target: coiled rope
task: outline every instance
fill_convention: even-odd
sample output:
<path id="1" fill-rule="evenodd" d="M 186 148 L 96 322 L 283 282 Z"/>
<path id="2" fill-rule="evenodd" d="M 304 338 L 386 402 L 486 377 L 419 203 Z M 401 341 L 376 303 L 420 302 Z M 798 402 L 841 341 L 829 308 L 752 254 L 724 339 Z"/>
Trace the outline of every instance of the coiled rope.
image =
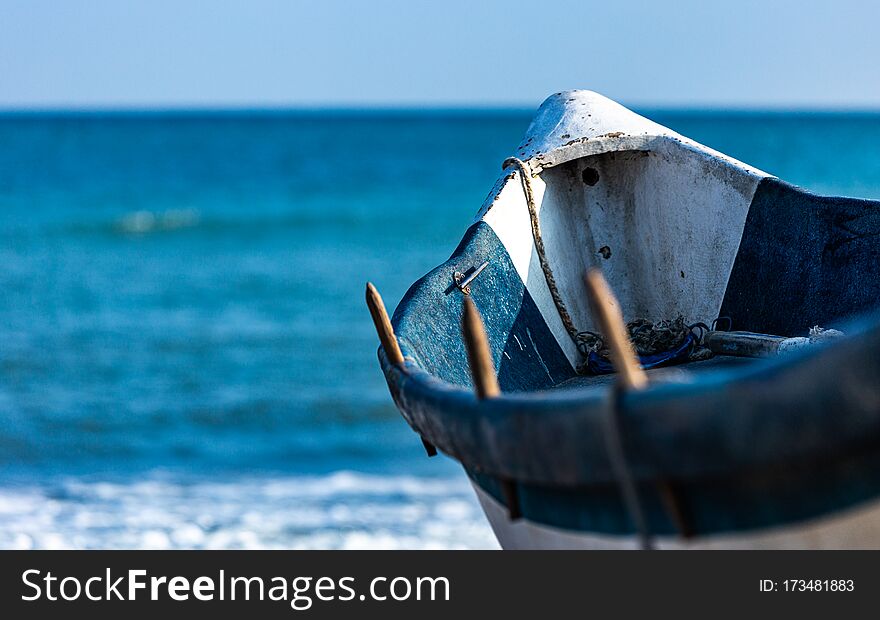
<path id="1" fill-rule="evenodd" d="M 528 209 L 534 243 L 542 271 L 552 298 L 565 328 L 574 343 L 578 344 L 578 331 L 573 322 L 559 291 L 546 255 L 537 210 L 535 205 L 531 182 L 531 172 L 527 164 L 515 157 L 509 157 L 502 163 L 502 171 L 512 164 L 518 169 Z"/>

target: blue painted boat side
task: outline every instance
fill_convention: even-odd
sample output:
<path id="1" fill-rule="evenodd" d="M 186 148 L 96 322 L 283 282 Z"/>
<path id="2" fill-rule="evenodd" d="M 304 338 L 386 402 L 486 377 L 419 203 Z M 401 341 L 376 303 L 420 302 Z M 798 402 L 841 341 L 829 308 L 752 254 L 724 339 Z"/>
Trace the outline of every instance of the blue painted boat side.
<path id="1" fill-rule="evenodd" d="M 644 481 L 638 485 L 638 494 L 649 532 L 655 535 L 673 535 L 681 533 L 683 523 L 689 535 L 697 536 L 765 529 L 785 523 L 800 522 L 857 505 L 880 496 L 880 445 L 864 445 L 858 453 L 842 454 L 838 459 L 782 463 L 776 467 L 753 471 L 745 471 L 724 477 L 719 476 L 650 482 Z M 563 487 L 516 483 L 517 507 L 522 517 L 532 522 L 570 530 L 613 535 L 634 535 L 637 531 L 623 502 L 619 487 L 611 484 L 576 487 Z M 503 505 L 507 502 L 499 478 L 468 470 L 471 480 Z M 674 520 L 669 508 L 669 493 L 674 493 L 679 522 Z"/>
<path id="2" fill-rule="evenodd" d="M 502 391 L 509 392 L 547 389 L 574 376 L 575 372 L 547 325 L 515 269 L 506 250 L 490 226 L 481 221 L 468 228 L 459 246 L 447 261 L 414 284 L 401 301 L 392 320 L 403 354 L 410 357 L 429 374 L 455 385 L 471 387 L 472 383 L 461 331 L 461 320 L 464 294 L 456 287 L 453 277 L 456 272 L 466 273 L 488 261 L 487 266 L 470 285 L 470 295 L 483 317 Z"/>
<path id="3" fill-rule="evenodd" d="M 774 178 L 766 178 L 759 184 L 749 209 L 741 241 L 721 308 L 721 315 L 732 317 L 735 329 L 782 335 L 803 335 L 813 325 L 829 326 L 874 309 L 880 304 L 880 202 L 851 198 L 818 196 Z"/>

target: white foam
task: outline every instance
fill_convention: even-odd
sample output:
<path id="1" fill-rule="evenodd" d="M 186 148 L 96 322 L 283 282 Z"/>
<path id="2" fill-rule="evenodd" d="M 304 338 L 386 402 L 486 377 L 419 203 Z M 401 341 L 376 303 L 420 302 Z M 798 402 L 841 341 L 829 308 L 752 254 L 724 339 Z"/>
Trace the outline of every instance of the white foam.
<path id="1" fill-rule="evenodd" d="M 144 234 L 156 231 L 167 231 L 196 226 L 200 220 L 200 212 L 195 209 L 172 209 L 166 211 L 155 213 L 151 211 L 142 210 L 129 213 L 122 217 L 117 224 L 118 228 L 123 232 L 131 234 Z"/>
<path id="2" fill-rule="evenodd" d="M 415 476 L 381 476 L 342 471 L 323 476 L 240 477 L 223 481 L 180 479 L 158 473 L 134 483 L 72 479 L 29 485 L 19 485 L 0 489 L 0 547 L 11 549 L 112 548 L 161 549 L 289 548 L 294 549 L 415 549 L 498 548 L 464 475 L 456 478 L 423 478 Z"/>

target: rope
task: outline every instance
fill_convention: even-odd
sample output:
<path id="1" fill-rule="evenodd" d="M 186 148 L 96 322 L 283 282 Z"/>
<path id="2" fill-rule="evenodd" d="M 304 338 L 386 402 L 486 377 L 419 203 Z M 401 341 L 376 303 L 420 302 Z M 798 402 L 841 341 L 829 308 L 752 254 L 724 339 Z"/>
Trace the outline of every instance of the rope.
<path id="1" fill-rule="evenodd" d="M 528 209 L 534 243 L 544 277 L 558 313 L 567 332 L 581 354 L 586 358 L 592 350 L 603 353 L 607 359 L 607 351 L 599 351 L 605 347 L 602 337 L 590 331 L 579 331 L 575 326 L 560 293 L 547 257 L 531 184 L 531 171 L 526 163 L 516 157 L 509 157 L 502 163 L 502 170 L 512 165 L 518 169 Z M 704 324 L 687 325 L 681 316 L 674 320 L 653 323 L 644 319 L 637 319 L 627 324 L 629 335 L 634 344 L 639 355 L 648 355 L 672 349 L 691 333 L 695 327 L 708 331 Z M 691 353 L 691 361 L 706 359 L 711 353 L 700 344 L 701 338 L 696 338 L 698 345 Z"/>
<path id="2" fill-rule="evenodd" d="M 679 316 L 675 319 L 653 322 L 643 318 L 637 318 L 627 323 L 626 327 L 629 338 L 636 352 L 640 357 L 654 355 L 673 350 L 681 346 L 689 335 L 693 335 L 695 342 L 699 344 L 705 334 L 710 329 L 703 323 L 687 324 L 683 316 Z M 577 342 L 580 353 L 586 357 L 593 351 L 605 359 L 610 359 L 610 354 L 603 336 L 595 332 L 585 330 L 579 333 Z"/>
<path id="3" fill-rule="evenodd" d="M 529 213 L 533 238 L 542 271 L 552 298 L 565 328 L 572 340 L 577 344 L 578 340 L 578 330 L 574 325 L 560 294 L 550 266 L 546 256 L 538 215 L 534 200 L 531 184 L 531 172 L 525 163 L 518 158 L 510 157 L 503 161 L 502 169 L 506 169 L 511 164 L 518 168 Z"/>

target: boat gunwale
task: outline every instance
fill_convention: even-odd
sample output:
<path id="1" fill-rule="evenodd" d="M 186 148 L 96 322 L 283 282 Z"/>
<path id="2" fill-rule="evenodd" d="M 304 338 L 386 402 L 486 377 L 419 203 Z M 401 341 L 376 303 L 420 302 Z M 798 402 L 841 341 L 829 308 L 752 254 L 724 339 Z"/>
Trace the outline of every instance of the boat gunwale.
<path id="1" fill-rule="evenodd" d="M 845 339 L 816 348 L 727 370 L 705 370 L 689 382 L 655 382 L 642 392 L 625 394 L 618 401 L 618 412 L 628 462 L 635 480 L 684 479 L 734 475 L 739 472 L 833 459 L 860 450 L 860 446 L 880 446 L 880 315 L 875 314 L 849 327 Z M 409 356 L 402 367 L 391 365 L 380 348 L 378 357 L 395 402 L 410 426 L 435 447 L 478 472 L 532 484 L 574 487 L 610 483 L 616 479 L 604 442 L 610 391 L 607 386 L 574 387 L 570 389 L 503 393 L 495 399 L 479 400 L 467 387 L 450 384 L 420 368 Z M 840 410 L 848 414 L 845 420 L 834 419 Z"/>
<path id="2" fill-rule="evenodd" d="M 515 152 L 531 168 L 533 176 L 546 169 L 564 164 L 574 160 L 606 153 L 635 150 L 650 150 L 659 145 L 675 144 L 750 176 L 758 178 L 773 176 L 742 161 L 700 143 L 635 112 L 600 94 L 589 90 L 570 90 L 557 93 L 547 98 L 538 109 Z"/>

